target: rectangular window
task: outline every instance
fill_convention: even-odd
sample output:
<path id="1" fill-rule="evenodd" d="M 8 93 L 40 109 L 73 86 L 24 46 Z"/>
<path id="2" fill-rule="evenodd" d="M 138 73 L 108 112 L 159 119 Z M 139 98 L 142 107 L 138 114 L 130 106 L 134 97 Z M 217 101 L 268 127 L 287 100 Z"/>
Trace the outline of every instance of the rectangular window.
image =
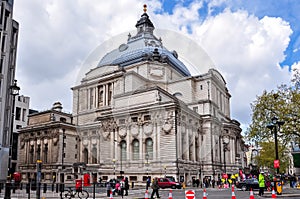
<path id="1" fill-rule="evenodd" d="M 131 118 L 132 122 L 138 122 L 138 117 L 133 117 Z"/>
<path id="2" fill-rule="evenodd" d="M 112 83 L 109 83 L 108 86 L 108 105 L 111 105 L 112 99 Z"/>
<path id="3" fill-rule="evenodd" d="M 198 107 L 193 107 L 193 111 L 197 112 L 198 114 Z"/>
<path id="4" fill-rule="evenodd" d="M 91 110 L 94 106 L 94 103 L 93 105 L 94 101 L 94 89 L 92 88 L 90 88 L 90 108 Z"/>
<path id="5" fill-rule="evenodd" d="M 125 119 L 119 119 L 119 124 L 125 124 Z"/>
<path id="6" fill-rule="evenodd" d="M 26 115 L 27 113 L 26 109 L 23 109 L 22 116 L 22 121 L 25 122 Z"/>
<path id="7" fill-rule="evenodd" d="M 15 119 L 19 121 L 20 121 L 21 117 L 21 108 L 20 107 L 16 107 L 16 112 Z"/>
<path id="8" fill-rule="evenodd" d="M 3 61 L 4 61 L 2 57 L 0 60 L 0 74 L 2 74 L 3 68 Z"/>
<path id="9" fill-rule="evenodd" d="M 144 117 L 144 121 L 150 121 L 151 119 L 151 115 L 145 115 Z"/>
<path id="10" fill-rule="evenodd" d="M 98 107 L 100 107 L 104 106 L 104 93 L 103 86 L 99 86 L 98 89 Z"/>

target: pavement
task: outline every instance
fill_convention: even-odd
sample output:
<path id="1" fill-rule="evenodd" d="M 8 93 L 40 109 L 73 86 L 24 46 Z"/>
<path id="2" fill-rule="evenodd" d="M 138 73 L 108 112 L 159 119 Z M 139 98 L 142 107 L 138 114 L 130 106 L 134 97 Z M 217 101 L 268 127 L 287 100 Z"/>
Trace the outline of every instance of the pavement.
<path id="1" fill-rule="evenodd" d="M 300 189 L 285 187 L 284 185 L 282 194 L 277 196 L 276 198 L 297 197 L 300 197 Z M 141 188 L 130 189 L 128 197 L 127 195 L 122 198 L 127 199 L 144 199 L 145 194 L 144 190 L 145 189 L 141 187 Z M 31 191 L 30 196 L 23 190 L 16 190 L 16 192 L 11 194 L 11 199 L 35 199 L 36 197 L 36 193 L 35 191 Z M 52 192 L 47 191 L 49 192 L 43 193 L 42 191 L 41 194 L 40 198 L 43 199 L 59 199 L 60 197 L 60 193 Z M 97 198 L 109 199 L 109 197 L 107 197 L 106 193 L 96 193 L 94 197 L 92 192 L 91 194 L 90 192 L 89 197 L 90 198 Z M 258 195 L 258 191 L 254 191 L 255 198 L 271 198 L 273 193 L 269 191 L 265 192 L 264 196 L 260 197 Z M 3 189 L 0 195 L 0 199 L 4 198 L 4 194 Z M 217 191 L 217 189 L 209 188 L 208 187 L 207 191 Z M 112 198 L 120 199 L 123 197 L 117 195 Z M 152 190 L 149 190 L 149 197 L 150 199 L 150 194 Z M 191 189 L 195 189 L 195 187 L 191 187 Z M 185 188 L 189 190 L 189 187 Z M 198 190 L 202 190 L 204 189 L 200 189 Z"/>

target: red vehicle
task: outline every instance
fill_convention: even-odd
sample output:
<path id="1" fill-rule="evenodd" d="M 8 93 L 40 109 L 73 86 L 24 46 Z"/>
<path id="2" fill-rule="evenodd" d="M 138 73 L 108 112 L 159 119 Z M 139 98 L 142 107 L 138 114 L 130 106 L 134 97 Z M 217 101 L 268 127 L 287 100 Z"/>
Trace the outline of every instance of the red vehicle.
<path id="1" fill-rule="evenodd" d="M 176 189 L 181 189 L 182 186 L 181 183 L 175 182 L 173 181 L 168 178 L 158 178 L 158 186 L 163 189 L 166 188 L 170 188 L 174 189 L 178 188 Z"/>

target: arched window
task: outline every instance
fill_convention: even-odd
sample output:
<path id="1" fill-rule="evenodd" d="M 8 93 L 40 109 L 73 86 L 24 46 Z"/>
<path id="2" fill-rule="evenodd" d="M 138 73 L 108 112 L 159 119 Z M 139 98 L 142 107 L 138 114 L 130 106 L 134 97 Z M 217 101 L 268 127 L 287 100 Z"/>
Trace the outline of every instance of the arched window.
<path id="1" fill-rule="evenodd" d="M 43 153 L 44 151 L 43 158 L 43 163 L 47 163 L 48 161 L 47 162 L 48 158 L 48 144 L 45 144 L 44 147 Z"/>
<path id="2" fill-rule="evenodd" d="M 86 147 L 83 151 L 83 162 L 87 164 L 88 164 L 88 151 Z"/>
<path id="3" fill-rule="evenodd" d="M 133 149 L 133 160 L 139 160 L 139 142 L 136 138 L 135 141 L 134 139 L 132 143 Z"/>
<path id="4" fill-rule="evenodd" d="M 112 83 L 109 83 L 108 86 L 108 105 L 111 105 L 112 97 Z"/>
<path id="5" fill-rule="evenodd" d="M 146 149 L 145 147 L 146 154 L 148 154 L 148 158 L 151 159 L 153 159 L 153 140 L 151 138 L 147 138 L 145 144 L 146 142 L 146 147 L 145 145 Z"/>
<path id="6" fill-rule="evenodd" d="M 98 107 L 104 106 L 104 93 L 103 86 L 102 85 L 98 87 Z"/>
<path id="7" fill-rule="evenodd" d="M 29 157 L 30 155 L 29 161 L 30 159 L 29 163 L 32 163 L 30 164 L 34 163 L 34 147 L 32 144 L 30 147 L 30 154 Z"/>
<path id="8" fill-rule="evenodd" d="M 127 146 L 126 141 L 122 140 L 120 143 L 121 152 L 122 160 L 126 160 L 127 158 Z"/>
<path id="9" fill-rule="evenodd" d="M 97 151 L 96 147 L 93 147 L 92 152 L 92 164 L 97 164 Z"/>

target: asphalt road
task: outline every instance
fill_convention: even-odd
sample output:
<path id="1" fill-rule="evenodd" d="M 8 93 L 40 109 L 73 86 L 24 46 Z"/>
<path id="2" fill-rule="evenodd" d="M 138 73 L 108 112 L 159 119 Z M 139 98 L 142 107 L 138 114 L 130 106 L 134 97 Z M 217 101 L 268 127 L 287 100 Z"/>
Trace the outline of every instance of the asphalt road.
<path id="1" fill-rule="evenodd" d="M 206 189 L 207 199 L 232 199 L 232 193 L 231 188 L 227 189 L 215 189 L 210 188 Z M 192 187 L 190 188 L 177 190 L 172 190 L 172 199 L 185 199 L 186 197 L 185 191 L 189 190 L 195 190 L 195 199 L 203 199 L 203 189 L 199 189 Z M 277 198 L 281 198 L 300 199 L 300 189 L 284 188 L 282 195 L 278 195 Z M 123 198 L 128 199 L 145 199 L 145 190 L 146 189 L 142 188 L 129 189 L 129 196 L 124 196 Z M 250 191 L 243 191 L 235 189 L 234 194 L 236 197 L 236 199 L 250 199 Z M 60 199 L 59 193 L 47 191 L 47 193 L 41 193 L 41 199 Z M 16 190 L 16 193 L 12 194 L 11 199 L 28 199 L 28 194 L 23 190 Z M 100 188 L 102 189 L 97 189 L 97 193 L 95 194 L 95 198 L 100 199 L 98 198 L 108 199 L 110 198 L 106 196 L 106 192 L 105 188 Z M 162 199 L 169 199 L 170 189 L 160 189 L 159 192 Z M 255 199 L 266 198 L 272 198 L 271 192 L 265 192 L 264 197 L 258 197 L 258 191 L 254 191 L 254 195 Z M 36 192 L 31 190 L 30 195 L 30 199 L 36 198 Z M 93 193 L 91 189 L 89 189 L 89 198 L 93 199 L 94 197 Z M 121 196 L 113 196 L 113 198 L 118 199 L 122 198 Z M 3 198 L 4 192 L 0 193 L 0 198 Z M 153 190 L 149 190 L 149 199 L 152 191 Z"/>

